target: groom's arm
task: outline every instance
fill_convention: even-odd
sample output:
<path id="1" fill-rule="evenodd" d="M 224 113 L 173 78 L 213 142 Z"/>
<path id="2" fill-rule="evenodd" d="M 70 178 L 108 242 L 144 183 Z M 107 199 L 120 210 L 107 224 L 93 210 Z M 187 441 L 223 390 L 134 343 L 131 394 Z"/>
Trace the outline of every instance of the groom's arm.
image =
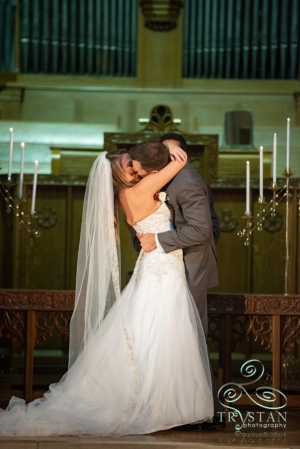
<path id="1" fill-rule="evenodd" d="M 181 185 L 178 191 L 178 201 L 181 208 L 183 219 L 183 225 L 178 227 L 176 229 L 157 234 L 158 241 L 166 253 L 173 251 L 179 248 L 185 248 L 197 245 L 205 245 L 211 241 L 212 233 L 212 227 L 211 216 L 207 192 L 204 186 L 196 179 L 191 179 L 181 184 Z"/>
<path id="2" fill-rule="evenodd" d="M 209 201 L 210 211 L 212 223 L 213 236 L 214 238 L 215 244 L 217 244 L 220 238 L 220 228 L 219 219 L 214 207 L 214 200 L 211 187 L 208 183 L 207 185 L 208 197 Z"/>
<path id="3" fill-rule="evenodd" d="M 211 216 L 207 192 L 203 185 L 195 179 L 191 179 L 181 184 L 177 193 L 179 204 L 181 208 L 183 219 L 183 225 L 174 230 L 167 231 L 156 235 L 158 241 L 164 252 L 168 253 L 179 248 L 184 248 L 197 245 L 204 245 L 211 241 L 212 231 L 212 227 Z M 141 239 L 141 244 L 145 251 L 150 251 L 156 248 L 155 234 L 145 234 Z"/>
<path id="4" fill-rule="evenodd" d="M 130 233 L 132 242 L 133 244 L 134 249 L 138 252 L 140 252 L 141 248 L 141 245 L 138 237 L 136 233 L 136 232 L 132 226 L 129 226 Z"/>

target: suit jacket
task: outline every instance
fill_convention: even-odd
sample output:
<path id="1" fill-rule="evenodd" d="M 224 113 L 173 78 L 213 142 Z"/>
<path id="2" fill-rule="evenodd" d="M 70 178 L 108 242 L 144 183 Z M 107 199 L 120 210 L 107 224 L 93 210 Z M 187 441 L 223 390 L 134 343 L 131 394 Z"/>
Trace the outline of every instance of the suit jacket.
<path id="1" fill-rule="evenodd" d="M 207 184 L 208 198 L 209 199 L 210 211 L 212 222 L 213 235 L 215 243 L 216 244 L 217 244 L 220 238 L 220 226 L 218 216 L 215 210 L 214 205 L 214 201 L 212 193 L 211 186 Z"/>
<path id="2" fill-rule="evenodd" d="M 168 204 L 173 214 L 173 221 L 175 229 L 157 234 L 158 240 L 165 252 L 167 253 L 179 248 L 183 249 L 184 259 L 188 284 L 193 296 L 198 296 L 205 292 L 208 288 L 218 286 L 217 258 L 212 226 L 212 220 L 209 201 L 207 185 L 193 166 L 188 163 L 167 185 L 164 189 L 167 193 L 169 198 Z"/>

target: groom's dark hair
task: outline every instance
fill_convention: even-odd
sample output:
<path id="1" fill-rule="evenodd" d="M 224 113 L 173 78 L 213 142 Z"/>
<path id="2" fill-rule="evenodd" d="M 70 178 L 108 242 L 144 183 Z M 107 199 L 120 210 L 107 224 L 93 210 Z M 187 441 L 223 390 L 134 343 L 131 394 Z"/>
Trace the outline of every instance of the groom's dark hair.
<path id="1" fill-rule="evenodd" d="M 182 149 L 187 152 L 188 148 L 187 147 L 187 143 L 185 139 L 182 135 L 175 132 L 168 132 L 160 137 L 160 142 L 163 142 L 167 140 L 173 140 L 179 143 L 178 147 L 179 146 Z"/>
<path id="2" fill-rule="evenodd" d="M 140 162 L 142 168 L 146 171 L 159 170 L 163 168 L 168 164 L 169 160 L 169 151 L 166 145 L 158 141 L 150 140 L 137 144 L 128 151 L 132 159 Z"/>

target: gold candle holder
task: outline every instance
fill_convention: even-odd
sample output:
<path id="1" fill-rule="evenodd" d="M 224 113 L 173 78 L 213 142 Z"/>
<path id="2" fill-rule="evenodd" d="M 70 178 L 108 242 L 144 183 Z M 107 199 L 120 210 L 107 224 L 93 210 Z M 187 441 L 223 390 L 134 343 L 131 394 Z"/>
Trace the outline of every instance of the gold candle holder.
<path id="1" fill-rule="evenodd" d="M 290 244 L 290 238 L 289 234 L 290 222 L 289 218 L 290 212 L 289 214 L 290 204 L 290 178 L 293 174 L 290 168 L 286 168 L 283 174 L 284 174 L 285 178 L 286 178 L 285 193 L 286 206 L 285 213 L 286 220 L 285 237 L 285 277 L 284 275 L 285 283 L 285 295 L 288 295 L 288 291 L 289 287 L 288 283 L 288 279 L 290 259 L 290 252 L 289 248 Z"/>
<path id="2" fill-rule="evenodd" d="M 238 236 L 244 239 L 244 245 L 249 246 L 251 234 L 257 229 L 258 231 L 262 231 L 264 222 L 267 216 L 270 214 L 274 217 L 276 214 L 276 209 L 279 203 L 285 199 L 286 204 L 285 213 L 286 218 L 285 239 L 285 295 L 288 295 L 289 286 L 288 285 L 290 257 L 290 237 L 289 233 L 290 231 L 289 214 L 291 193 L 290 192 L 290 178 L 293 174 L 291 169 L 285 169 L 283 174 L 286 179 L 283 187 L 280 187 L 274 182 L 271 187 L 272 193 L 272 198 L 267 204 L 264 197 L 259 197 L 257 203 L 260 206 L 257 215 L 253 216 L 245 214 L 242 218 L 247 221 L 243 230 L 238 232 Z M 297 204 L 298 204 L 300 212 L 300 198 Z"/>
<path id="3" fill-rule="evenodd" d="M 36 214 L 32 215 L 28 215 L 25 213 L 27 200 L 24 198 L 13 198 L 11 191 L 13 187 L 17 184 L 10 179 L 4 182 L 0 181 L 0 192 L 6 204 L 6 212 L 9 214 L 13 213 L 15 216 L 17 221 L 17 225 L 20 230 L 24 228 L 26 229 L 30 244 L 33 245 L 34 239 L 40 236 L 40 232 L 35 229 L 34 223 L 38 216 Z"/>

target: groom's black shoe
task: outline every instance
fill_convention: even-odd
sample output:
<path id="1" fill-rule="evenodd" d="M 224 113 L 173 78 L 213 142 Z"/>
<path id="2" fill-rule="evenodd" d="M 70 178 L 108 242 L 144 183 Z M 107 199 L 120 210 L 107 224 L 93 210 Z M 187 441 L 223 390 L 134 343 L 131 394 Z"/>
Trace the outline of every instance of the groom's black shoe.
<path id="1" fill-rule="evenodd" d="M 226 424 L 223 420 L 222 422 L 219 417 L 215 416 L 214 416 L 212 421 L 197 422 L 189 424 L 174 427 L 172 430 L 181 431 L 206 431 L 221 430 L 226 428 Z"/>

